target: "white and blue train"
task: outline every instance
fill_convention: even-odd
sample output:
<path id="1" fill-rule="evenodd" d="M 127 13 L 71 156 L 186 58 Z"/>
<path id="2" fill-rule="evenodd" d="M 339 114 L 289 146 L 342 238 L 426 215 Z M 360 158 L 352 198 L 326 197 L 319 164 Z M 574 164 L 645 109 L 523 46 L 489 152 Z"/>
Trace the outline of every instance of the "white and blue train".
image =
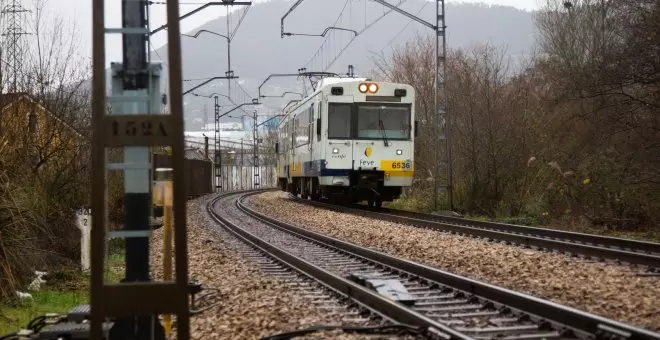
<path id="1" fill-rule="evenodd" d="M 414 109 L 415 93 L 412 86 L 405 84 L 378 82 L 357 78 L 324 78 L 319 82 L 315 91 L 288 110 L 278 126 L 278 140 L 276 144 L 278 184 L 281 190 L 315 200 L 326 198 L 338 203 L 354 203 L 367 200 L 370 205 L 380 207 L 384 201 L 391 201 L 399 197 L 403 188 L 412 185 L 414 170 L 414 140 L 417 128 Z"/>

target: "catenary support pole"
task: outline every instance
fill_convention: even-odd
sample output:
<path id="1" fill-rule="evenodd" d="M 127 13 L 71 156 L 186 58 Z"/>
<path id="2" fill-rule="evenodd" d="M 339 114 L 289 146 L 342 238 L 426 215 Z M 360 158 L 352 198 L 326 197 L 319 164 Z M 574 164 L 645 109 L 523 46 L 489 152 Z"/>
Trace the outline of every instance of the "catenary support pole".
<path id="1" fill-rule="evenodd" d="M 217 95 L 214 98 L 214 109 L 215 125 L 214 138 L 215 136 L 214 145 L 215 145 L 214 152 L 215 185 L 217 191 L 218 187 L 221 191 L 223 190 L 222 175 L 222 161 L 220 133 L 220 110 L 219 99 Z"/>
<path id="2" fill-rule="evenodd" d="M 448 93 L 446 85 L 447 80 L 446 49 L 446 25 L 445 0 L 436 0 L 436 15 L 437 19 L 436 28 L 436 86 L 435 105 L 437 113 L 438 131 L 444 130 L 444 135 L 440 135 L 445 139 L 438 138 L 439 144 L 444 140 L 445 145 L 444 149 L 445 153 L 444 161 L 446 179 L 445 186 L 447 198 L 447 210 L 453 210 L 453 191 L 452 180 L 451 147 L 450 143 L 451 139 L 451 124 L 448 106 Z M 438 89 L 442 90 L 442 107 L 438 102 Z M 437 183 L 435 192 L 437 193 L 442 187 L 441 183 Z M 438 144 L 438 156 L 443 148 Z M 436 199 L 435 206 L 438 210 L 438 199 Z M 435 178 L 440 179 L 440 170 Z M 438 163 L 444 162 L 438 159 Z M 442 168 L 438 165 L 438 169 Z"/>
<path id="3" fill-rule="evenodd" d="M 440 207 L 440 202 L 439 191 L 444 188 L 447 196 L 447 210 L 453 210 L 453 194 L 451 160 L 451 141 L 450 137 L 451 125 L 451 121 L 448 108 L 446 58 L 446 23 L 445 0 L 435 0 L 436 4 L 436 18 L 435 23 L 430 23 L 421 18 L 398 7 L 389 3 L 385 0 L 372 0 L 434 30 L 435 34 L 435 47 L 434 66 L 435 70 L 434 83 L 434 105 L 436 116 L 436 127 L 437 131 L 433 135 L 437 136 L 435 140 L 436 148 L 436 152 L 434 182 L 434 205 L 437 211 Z M 442 168 L 444 168 L 445 181 L 441 181 L 442 173 Z M 442 94 L 442 101 L 437 98 Z M 441 154 L 444 150 L 444 160 Z M 441 143 L 445 143 L 444 148 Z"/>
<path id="4" fill-rule="evenodd" d="M 205 159 L 208 159 L 209 155 L 209 138 L 208 136 L 204 136 L 204 141 L 205 139 L 204 146 L 204 153 Z"/>
<path id="5" fill-rule="evenodd" d="M 254 182 L 253 188 L 258 189 L 260 185 L 259 161 L 258 148 L 258 129 L 257 114 L 257 110 L 254 110 L 253 117 L 254 121 L 253 126 L 253 141 L 254 139 L 253 146 L 253 184 Z"/>

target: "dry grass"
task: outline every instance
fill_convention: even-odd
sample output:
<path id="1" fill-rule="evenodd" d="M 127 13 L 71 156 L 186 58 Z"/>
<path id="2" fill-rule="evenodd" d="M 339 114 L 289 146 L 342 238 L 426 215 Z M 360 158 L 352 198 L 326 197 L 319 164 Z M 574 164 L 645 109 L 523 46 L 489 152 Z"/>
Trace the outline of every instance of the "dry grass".
<path id="1" fill-rule="evenodd" d="M 42 257 L 47 252 L 40 249 L 37 236 L 45 232 L 44 227 L 39 223 L 29 208 L 28 198 L 21 189 L 12 185 L 5 174 L 0 173 L 0 300 L 15 296 L 15 291 L 24 285 L 24 279 L 36 269 L 44 264 Z"/>

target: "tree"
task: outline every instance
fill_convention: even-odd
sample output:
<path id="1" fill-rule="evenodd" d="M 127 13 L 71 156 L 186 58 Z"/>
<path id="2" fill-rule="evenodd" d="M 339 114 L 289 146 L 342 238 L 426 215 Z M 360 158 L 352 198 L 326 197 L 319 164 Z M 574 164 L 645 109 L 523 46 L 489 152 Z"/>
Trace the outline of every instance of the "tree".
<path id="1" fill-rule="evenodd" d="M 0 193 L 1 215 L 11 214 L 12 219 L 0 219 L 0 237 L 4 254 L 0 255 L 0 281 L 10 285 L 0 292 L 0 299 L 20 287 L 35 269 L 42 269 L 44 265 L 67 263 L 79 257 L 78 246 L 79 234 L 74 225 L 74 209 L 86 203 L 89 197 L 89 144 L 90 101 L 89 90 L 86 86 L 90 72 L 88 60 L 78 54 L 78 34 L 74 26 L 69 30 L 65 28 L 63 17 L 48 18 L 45 8 L 46 0 L 34 0 L 28 25 L 31 35 L 20 75 L 24 87 L 20 90 L 33 99 L 33 106 L 25 108 L 29 117 L 35 116 L 36 107 L 44 107 L 36 121 L 28 117 L 29 123 L 25 123 L 25 115 L 12 110 L 2 117 L 4 123 L 16 122 L 15 127 L 11 132 L 0 136 L 0 145 L 5 146 L 2 151 L 0 177 L 5 188 Z"/>
<path id="2" fill-rule="evenodd" d="M 641 223 L 648 219 L 659 220 L 660 216 L 657 211 L 660 201 L 653 193 L 660 189 L 660 117 L 657 112 L 660 107 L 660 62 L 657 58 L 657 52 L 660 47 L 660 2 L 653 0 L 625 0 L 621 1 L 589 0 L 575 1 L 570 9 L 560 7 L 561 1 L 552 0 L 537 18 L 541 39 L 540 43 L 546 57 L 537 61 L 537 66 L 551 85 L 554 96 L 548 97 L 556 104 L 548 107 L 556 118 L 556 137 L 567 141 L 557 153 L 566 166 L 576 169 L 581 177 L 590 179 L 590 185 L 575 192 L 571 199 L 583 208 L 584 214 L 597 221 Z"/>

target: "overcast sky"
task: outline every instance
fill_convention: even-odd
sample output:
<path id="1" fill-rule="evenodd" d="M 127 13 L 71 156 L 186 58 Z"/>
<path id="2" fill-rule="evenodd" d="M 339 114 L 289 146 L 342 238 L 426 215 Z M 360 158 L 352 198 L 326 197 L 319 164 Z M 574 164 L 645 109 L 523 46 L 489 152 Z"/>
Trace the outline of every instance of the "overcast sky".
<path id="1" fill-rule="evenodd" d="M 74 20 L 79 29 L 83 51 L 79 51 L 82 55 L 86 52 L 91 56 L 91 6 L 92 0 L 48 0 L 49 12 L 56 15 L 61 15 L 72 24 Z M 210 7 L 182 21 L 181 28 L 183 32 L 190 30 L 218 17 L 224 14 L 225 8 Z M 538 8 L 538 0 L 483 0 L 479 1 L 469 0 L 456 1 L 452 0 L 447 0 L 447 3 L 464 2 L 481 2 L 489 4 L 509 5 L 520 9 L 531 10 Z M 119 27 L 121 23 L 121 0 L 105 0 L 106 6 L 106 27 Z M 121 41 L 117 34 L 106 34 L 106 63 L 108 64 L 112 61 L 119 61 L 121 57 Z M 150 9 L 151 28 L 153 29 L 166 23 L 166 14 L 165 5 L 152 5 Z M 206 1 L 198 0 L 179 0 L 184 4 L 180 5 L 181 14 L 188 12 L 200 5 L 188 5 L 188 3 L 206 3 Z M 153 46 L 157 48 L 166 43 L 167 31 L 161 31 L 152 37 Z M 24 0 L 27 6 L 32 0 Z M 324 1 L 338 1 L 336 0 L 320 0 Z M 261 2 L 266 0 L 255 0 Z"/>

